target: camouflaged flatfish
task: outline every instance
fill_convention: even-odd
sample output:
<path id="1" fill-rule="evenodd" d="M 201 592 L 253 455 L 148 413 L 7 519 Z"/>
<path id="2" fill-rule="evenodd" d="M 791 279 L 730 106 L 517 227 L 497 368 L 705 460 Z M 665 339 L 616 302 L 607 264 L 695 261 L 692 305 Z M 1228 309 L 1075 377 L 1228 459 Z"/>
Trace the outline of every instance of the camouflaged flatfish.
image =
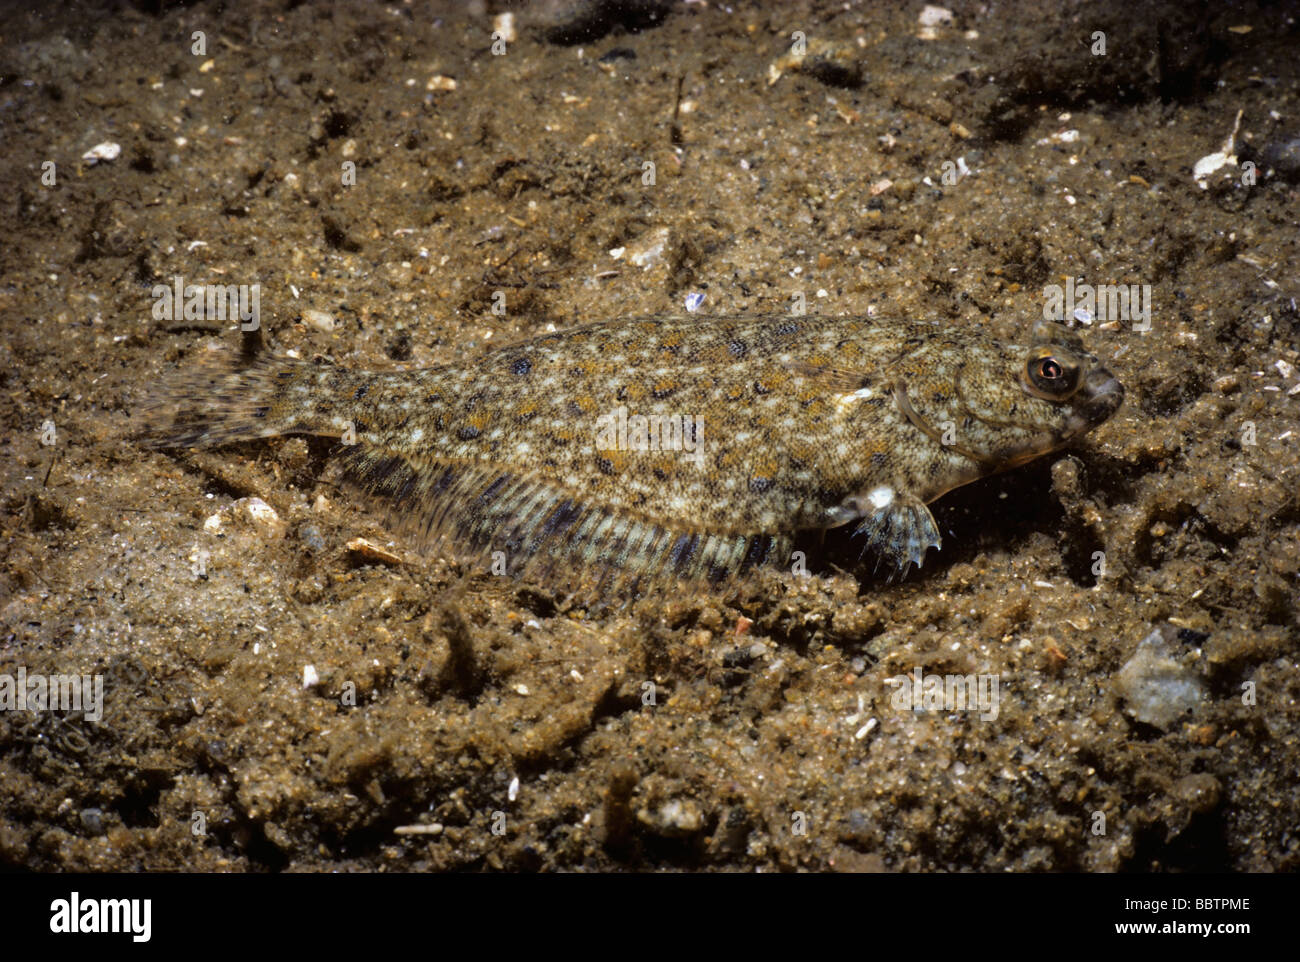
<path id="1" fill-rule="evenodd" d="M 856 317 L 689 317 L 620 319 L 541 336 L 459 364 L 400 373 L 354 370 L 267 354 L 242 364 L 230 357 L 201 364 L 166 388 L 146 414 L 145 431 L 158 446 L 207 446 L 249 438 L 302 433 L 343 438 L 342 469 L 352 482 L 387 505 L 390 519 L 422 546 L 450 545 L 477 558 L 503 551 L 510 573 L 543 568 L 570 580 L 583 572 L 643 583 L 672 578 L 720 580 L 761 565 L 786 564 L 796 532 L 852 524 L 885 563 L 904 570 L 942 541 L 927 504 L 957 486 L 1050 452 L 1109 419 L 1123 401 L 1123 388 L 1069 329 L 1040 321 L 1022 344 L 1001 344 L 978 330 L 927 322 Z"/>

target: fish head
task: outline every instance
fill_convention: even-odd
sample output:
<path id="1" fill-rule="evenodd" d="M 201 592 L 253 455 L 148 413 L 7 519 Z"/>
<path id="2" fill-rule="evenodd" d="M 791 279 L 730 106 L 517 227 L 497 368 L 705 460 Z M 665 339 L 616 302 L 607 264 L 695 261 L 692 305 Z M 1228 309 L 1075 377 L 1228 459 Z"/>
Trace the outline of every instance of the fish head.
<path id="1" fill-rule="evenodd" d="M 970 438 L 985 457 L 1008 468 L 1058 449 L 1110 419 L 1125 398 L 1122 384 L 1085 346 L 1080 336 L 1062 325 L 1040 320 L 1032 329 L 1027 345 L 1005 345 L 985 353 L 977 352 L 962 372 L 962 400 L 967 413 L 983 427 Z"/>
<path id="2" fill-rule="evenodd" d="M 947 488 L 985 474 L 1008 469 L 1058 449 L 1110 419 L 1124 399 L 1124 389 L 1116 377 L 1086 348 L 1079 336 L 1062 325 L 1044 321 L 1034 325 L 1027 343 L 1003 344 L 985 338 L 956 350 L 951 344 L 920 377 L 903 378 L 896 389 L 897 405 L 915 426 L 968 459 L 968 469 L 941 486 Z"/>

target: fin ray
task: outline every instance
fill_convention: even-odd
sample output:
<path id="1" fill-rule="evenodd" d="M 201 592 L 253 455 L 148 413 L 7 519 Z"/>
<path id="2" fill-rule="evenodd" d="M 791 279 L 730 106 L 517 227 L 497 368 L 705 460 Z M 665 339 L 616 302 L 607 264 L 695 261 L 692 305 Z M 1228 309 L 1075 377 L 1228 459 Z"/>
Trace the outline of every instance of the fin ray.
<path id="1" fill-rule="evenodd" d="M 674 579 L 697 583 L 726 583 L 758 568 L 783 564 L 793 548 L 793 537 L 780 533 L 738 534 L 703 530 L 650 518 L 582 497 L 555 482 L 487 463 L 464 463 L 435 458 L 416 464 L 397 454 L 361 444 L 345 453 L 340 466 L 348 483 L 381 504 L 394 531 L 410 535 L 419 549 L 462 548 L 474 560 L 490 559 L 495 551 L 506 551 L 507 573 L 517 576 L 546 569 L 569 573 L 572 581 L 593 576 L 599 586 L 648 585 Z"/>
<path id="2" fill-rule="evenodd" d="M 929 508 L 915 495 L 896 492 L 888 488 L 878 488 L 867 495 L 864 504 L 857 497 L 845 503 L 845 508 L 860 513 L 861 520 L 852 533 L 856 536 L 865 536 L 864 555 L 868 549 L 874 549 L 877 554 L 877 568 L 881 561 L 892 563 L 901 575 L 911 564 L 921 569 L 927 548 L 941 548 L 941 536 Z"/>

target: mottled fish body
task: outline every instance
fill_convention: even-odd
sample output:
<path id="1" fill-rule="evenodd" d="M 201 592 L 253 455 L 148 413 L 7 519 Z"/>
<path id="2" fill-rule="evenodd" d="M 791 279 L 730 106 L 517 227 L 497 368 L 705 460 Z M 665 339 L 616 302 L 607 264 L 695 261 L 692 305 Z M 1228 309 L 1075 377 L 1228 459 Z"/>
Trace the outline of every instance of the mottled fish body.
<path id="1" fill-rule="evenodd" d="M 508 571 L 547 568 L 568 578 L 585 569 L 643 583 L 668 578 L 719 580 L 757 566 L 786 563 L 796 532 L 854 523 L 883 561 L 902 569 L 941 542 L 927 503 L 955 487 L 1055 450 L 1110 418 L 1124 397 L 1120 384 L 1064 326 L 1039 322 L 1021 344 L 1003 344 L 974 328 L 861 317 L 686 317 L 623 319 L 566 330 L 498 349 L 470 362 L 407 372 L 351 370 L 266 353 L 242 366 L 228 356 L 203 363 L 176 379 L 150 407 L 144 429 L 159 446 L 209 446 L 235 440 L 299 433 L 334 436 L 345 442 L 341 468 L 362 490 L 386 503 L 390 518 L 422 544 L 450 543 L 477 556 L 504 551 Z"/>

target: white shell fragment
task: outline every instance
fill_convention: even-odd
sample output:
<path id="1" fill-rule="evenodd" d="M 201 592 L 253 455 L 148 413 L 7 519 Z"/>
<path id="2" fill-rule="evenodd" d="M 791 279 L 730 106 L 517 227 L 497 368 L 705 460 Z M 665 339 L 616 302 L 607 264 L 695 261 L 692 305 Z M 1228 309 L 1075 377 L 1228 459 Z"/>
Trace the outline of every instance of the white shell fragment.
<path id="1" fill-rule="evenodd" d="M 514 43 L 517 37 L 517 32 L 515 27 L 514 14 L 510 12 L 504 12 L 496 15 L 493 19 L 493 32 L 500 35 L 500 39 L 508 43 Z"/>
<path id="2" fill-rule="evenodd" d="M 261 528 L 271 536 L 278 536 L 283 533 L 284 525 L 276 511 L 268 504 L 260 498 L 252 497 L 235 502 L 232 507 L 241 507 L 244 515 L 250 523 Z"/>
<path id="3" fill-rule="evenodd" d="M 1202 190 L 1208 189 L 1206 179 L 1212 174 L 1226 166 L 1237 166 L 1237 159 L 1235 152 L 1235 142 L 1243 112 L 1238 110 L 1232 130 L 1218 150 L 1199 159 L 1193 167 L 1193 179 Z"/>
<path id="4" fill-rule="evenodd" d="M 324 333 L 333 332 L 337 326 L 334 316 L 330 313 L 322 310 L 307 308 L 302 311 L 302 321 L 312 327 Z"/>
<path id="5" fill-rule="evenodd" d="M 952 23 L 954 18 L 952 11 L 936 5 L 927 4 L 918 15 L 918 24 L 929 27 Z"/>
<path id="6" fill-rule="evenodd" d="M 112 162 L 121 154 L 121 145 L 114 142 L 105 142 L 95 146 L 82 155 L 81 159 L 89 165 L 93 165 L 102 162 Z"/>
<path id="7" fill-rule="evenodd" d="M 929 41 L 938 40 L 938 32 L 936 28 L 942 26 L 946 27 L 952 25 L 954 17 L 951 11 L 942 7 L 927 4 L 923 9 L 918 17 L 919 30 L 917 35 L 918 39 Z"/>
<path id="8" fill-rule="evenodd" d="M 628 247 L 628 259 L 631 263 L 644 269 L 649 269 L 662 261 L 670 242 L 671 232 L 667 226 L 653 229 L 644 234 Z"/>
<path id="9" fill-rule="evenodd" d="M 263 536 L 271 539 L 280 537 L 285 533 L 286 525 L 275 510 L 262 499 L 254 497 L 240 499 L 226 506 L 206 519 L 203 527 L 206 532 L 216 535 L 224 534 L 228 525 L 234 525 L 259 531 Z"/>
<path id="10" fill-rule="evenodd" d="M 347 542 L 346 550 L 363 558 L 388 564 L 400 564 L 404 561 L 399 555 L 363 537 L 356 537 Z"/>
<path id="11" fill-rule="evenodd" d="M 1167 731 L 1180 719 L 1203 702 L 1206 696 L 1204 683 L 1196 673 L 1182 664 L 1174 648 L 1165 639 L 1159 628 L 1142 640 L 1133 656 L 1120 670 L 1116 678 L 1116 687 L 1126 702 L 1125 711 L 1139 721 Z"/>

